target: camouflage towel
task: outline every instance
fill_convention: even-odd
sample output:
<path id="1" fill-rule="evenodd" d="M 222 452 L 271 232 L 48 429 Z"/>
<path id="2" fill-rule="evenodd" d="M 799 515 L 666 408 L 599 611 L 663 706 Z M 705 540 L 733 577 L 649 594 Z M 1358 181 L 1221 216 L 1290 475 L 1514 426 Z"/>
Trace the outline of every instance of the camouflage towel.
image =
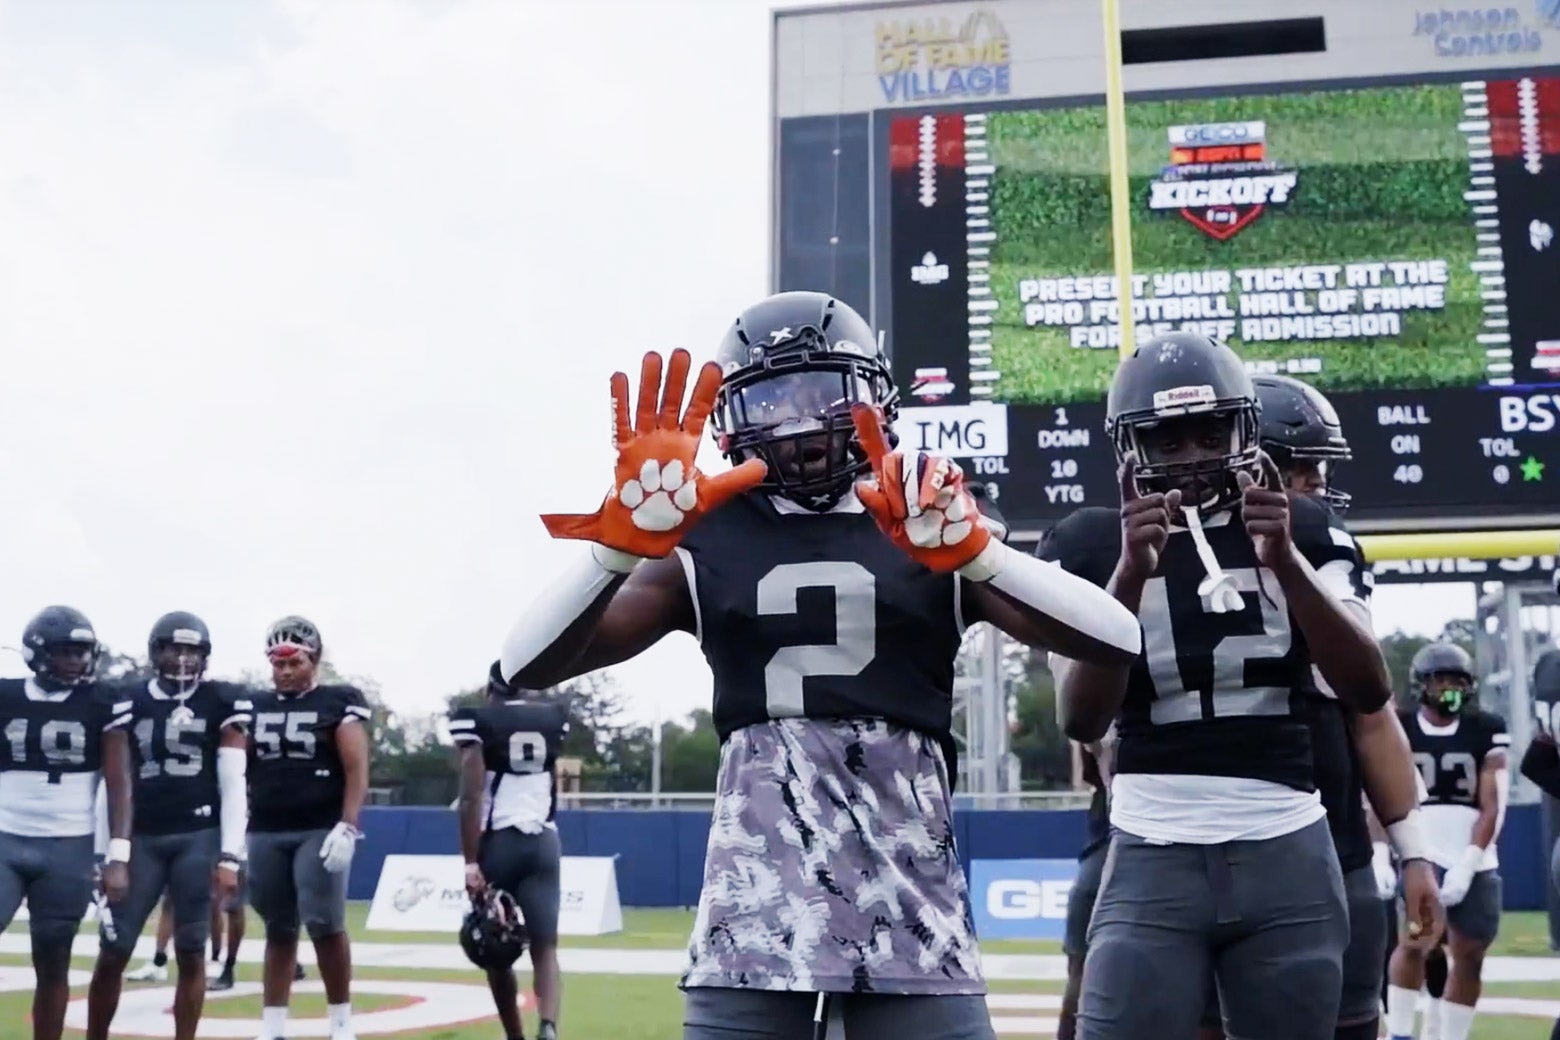
<path id="1" fill-rule="evenodd" d="M 946 766 L 936 739 L 875 720 L 788 718 L 747 727 L 733 734 L 723 748 L 701 894 L 683 985 L 811 992 L 870 992 L 912 994 L 981 994 L 985 992 L 964 877 L 956 855 Z"/>

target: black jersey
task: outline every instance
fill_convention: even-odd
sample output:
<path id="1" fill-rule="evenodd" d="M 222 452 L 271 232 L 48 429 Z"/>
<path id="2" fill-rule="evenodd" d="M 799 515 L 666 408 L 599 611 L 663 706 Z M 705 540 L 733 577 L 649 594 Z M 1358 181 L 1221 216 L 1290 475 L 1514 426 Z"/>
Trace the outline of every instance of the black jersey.
<path id="1" fill-rule="evenodd" d="M 0 832 L 31 836 L 63 836 L 89 834 L 94 830 L 94 800 L 101 763 L 103 733 L 127 726 L 131 717 L 129 705 L 113 688 L 86 684 L 65 693 L 46 693 L 26 679 L 0 679 Z"/>
<path id="2" fill-rule="evenodd" d="M 349 685 L 322 685 L 302 694 L 283 694 L 273 690 L 253 694 L 253 717 L 249 776 L 251 805 L 249 830 L 259 832 L 310 830 L 333 827 L 340 819 L 344 793 L 344 773 L 335 740 L 337 727 L 351 720 L 367 725 L 372 714 L 361 691 Z"/>
<path id="3" fill-rule="evenodd" d="M 1352 713 L 1333 697 L 1318 696 L 1307 699 L 1307 718 L 1310 726 L 1315 784 L 1326 812 L 1342 872 L 1347 873 L 1369 865 L 1373 857 L 1373 849 L 1364 808 L 1362 774 L 1351 732 Z"/>
<path id="4" fill-rule="evenodd" d="M 1086 829 L 1085 844 L 1078 854 L 1081 861 L 1097 849 L 1108 843 L 1110 838 L 1109 805 L 1107 787 L 1099 770 L 1097 760 L 1093 753 L 1086 749 L 1080 749 L 1084 780 L 1094 788 L 1086 815 Z"/>
<path id="5" fill-rule="evenodd" d="M 252 708 L 248 689 L 233 684 L 203 680 L 185 697 L 171 697 L 153 682 L 126 689 L 124 699 L 131 701 L 133 718 L 134 833 L 153 835 L 179 833 L 217 827 L 220 822 L 220 795 L 216 764 L 222 729 L 230 725 L 247 732 L 251 724 Z"/>
<path id="6" fill-rule="evenodd" d="M 508 826 L 518 819 L 537 823 L 553 821 L 556 810 L 556 761 L 570 726 L 566 704 L 557 700 L 513 700 L 461 708 L 451 713 L 449 727 L 454 742 L 460 746 L 480 746 L 489 776 L 487 826 Z"/>
<path id="7" fill-rule="evenodd" d="M 1139 611 L 1145 647 L 1131 670 L 1120 721 L 1115 773 L 1216 775 L 1260 779 L 1308 792 L 1315 789 L 1306 697 L 1319 696 L 1305 640 L 1289 611 L 1277 576 L 1258 565 L 1253 545 L 1236 513 L 1223 513 L 1203 522 L 1207 538 L 1223 570 L 1235 580 L 1244 609 L 1221 614 L 1208 611 L 1198 589 L 1206 574 L 1189 531 L 1173 528 L 1155 573 L 1145 585 Z M 1094 507 L 1076 511 L 1045 534 L 1037 553 L 1104 588 L 1120 556 L 1120 522 L 1118 510 Z M 1291 498 L 1292 541 L 1314 568 L 1348 572 L 1352 592 L 1361 597 L 1368 593 L 1363 567 L 1353 540 L 1325 507 L 1308 498 Z"/>
<path id="8" fill-rule="evenodd" d="M 883 719 L 949 742 L 954 665 L 962 634 L 957 577 L 928 570 L 890 542 L 866 512 L 782 514 L 765 494 L 751 493 L 731 500 L 692 529 L 678 551 L 688 574 L 702 649 L 713 673 L 715 727 L 723 740 L 744 726 L 785 717 Z"/>
<path id="9" fill-rule="evenodd" d="M 1502 716 L 1476 709 L 1463 712 L 1443 733 L 1427 733 L 1417 710 L 1405 709 L 1400 712 L 1400 719 L 1408 736 L 1414 759 L 1426 787 L 1425 805 L 1455 805 L 1478 809 L 1478 779 L 1486 758 L 1491 752 L 1505 752 L 1511 742 Z"/>

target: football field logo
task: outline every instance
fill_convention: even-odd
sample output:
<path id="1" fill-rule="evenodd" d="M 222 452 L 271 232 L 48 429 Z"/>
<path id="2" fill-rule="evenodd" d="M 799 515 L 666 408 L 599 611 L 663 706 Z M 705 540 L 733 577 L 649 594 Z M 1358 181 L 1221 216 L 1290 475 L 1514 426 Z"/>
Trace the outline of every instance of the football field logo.
<path id="1" fill-rule="evenodd" d="M 1226 241 L 1257 219 L 1267 208 L 1287 206 L 1297 185 L 1297 172 L 1268 160 L 1266 154 L 1264 121 L 1241 122 L 1169 127 L 1170 161 L 1150 184 L 1149 208 L 1156 212 L 1177 211 L 1197 228 L 1216 240 Z"/>

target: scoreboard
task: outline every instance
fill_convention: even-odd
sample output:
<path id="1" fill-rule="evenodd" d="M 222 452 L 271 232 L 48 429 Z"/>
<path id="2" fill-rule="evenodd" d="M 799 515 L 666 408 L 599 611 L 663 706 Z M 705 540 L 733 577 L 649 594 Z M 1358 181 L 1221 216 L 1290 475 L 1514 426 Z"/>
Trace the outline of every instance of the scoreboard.
<path id="1" fill-rule="evenodd" d="M 1374 16 L 1402 32 L 1380 36 L 1355 5 L 1311 4 L 1328 24 L 1322 53 L 1127 68 L 1127 126 L 1134 251 L 1133 314 L 1136 339 L 1190 327 L 1231 344 L 1253 373 L 1290 374 L 1323 389 L 1337 408 L 1355 457 L 1337 469 L 1336 483 L 1355 497 L 1350 523 L 1357 531 L 1553 525 L 1560 511 L 1560 69 L 1534 60 L 1560 51 L 1560 27 L 1516 11 L 1494 51 L 1500 11 L 1430 19 L 1389 1 Z M 776 288 L 829 288 L 864 311 L 885 334 L 903 401 L 898 431 L 905 444 L 954 455 L 987 486 L 1021 535 L 1033 536 L 1080 505 L 1115 503 L 1115 459 L 1104 426 L 1104 396 L 1119 355 L 1120 315 L 1112 254 L 1103 98 L 1082 65 L 1019 71 L 1026 44 L 1043 53 L 1064 26 L 1031 27 L 1033 5 L 992 3 L 833 13 L 845 39 L 872 24 L 881 67 L 922 75 L 916 90 L 881 74 L 876 98 L 843 74 L 836 97 L 813 106 L 866 110 L 786 117 L 783 88 L 777 95 Z M 954 78 L 958 58 L 1009 61 L 1006 76 Z M 777 16 L 777 78 L 783 70 L 787 17 Z M 1069 6 L 1081 27 L 1098 14 L 1093 2 Z M 816 204 L 832 199 L 832 224 Z"/>

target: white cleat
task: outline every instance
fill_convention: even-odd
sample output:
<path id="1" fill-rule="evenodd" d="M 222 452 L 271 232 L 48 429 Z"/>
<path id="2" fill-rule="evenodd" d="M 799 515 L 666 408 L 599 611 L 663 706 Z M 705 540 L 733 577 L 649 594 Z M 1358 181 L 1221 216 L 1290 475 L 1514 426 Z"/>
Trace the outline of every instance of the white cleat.
<path id="1" fill-rule="evenodd" d="M 168 978 L 168 970 L 166 965 L 160 966 L 149 960 L 139 968 L 126 974 L 125 979 L 132 982 L 165 982 Z"/>

